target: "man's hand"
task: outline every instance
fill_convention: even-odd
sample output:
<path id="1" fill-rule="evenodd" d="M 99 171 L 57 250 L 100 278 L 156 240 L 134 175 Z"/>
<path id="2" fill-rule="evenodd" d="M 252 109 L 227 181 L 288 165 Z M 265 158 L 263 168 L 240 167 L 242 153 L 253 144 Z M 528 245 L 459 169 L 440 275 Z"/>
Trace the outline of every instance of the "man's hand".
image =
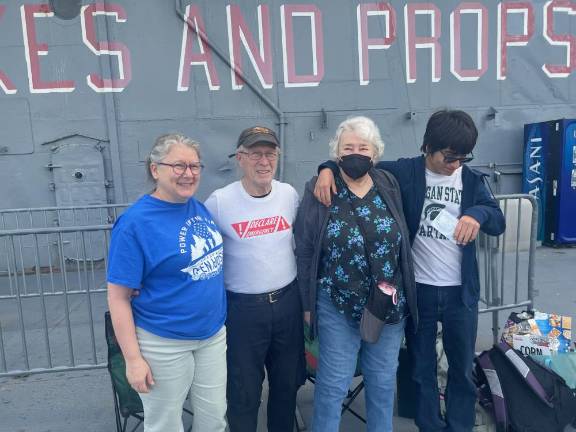
<path id="1" fill-rule="evenodd" d="M 454 238 L 459 245 L 465 245 L 472 241 L 476 239 L 480 228 L 480 223 L 470 216 L 465 215 L 460 218 L 454 232 Z"/>
<path id="2" fill-rule="evenodd" d="M 306 324 L 310 325 L 310 319 L 311 315 L 310 311 L 305 311 L 304 314 L 304 320 Z"/>
<path id="3" fill-rule="evenodd" d="M 154 382 L 151 370 L 149 366 L 142 356 L 130 361 L 126 360 L 126 376 L 129 383 L 134 390 L 139 393 L 148 393 L 150 390 L 150 386 L 154 385 Z"/>
<path id="4" fill-rule="evenodd" d="M 336 194 L 337 190 L 332 171 L 328 167 L 321 170 L 318 176 L 314 190 L 314 196 L 323 204 L 327 207 L 331 205 L 331 198 L 332 194 Z"/>

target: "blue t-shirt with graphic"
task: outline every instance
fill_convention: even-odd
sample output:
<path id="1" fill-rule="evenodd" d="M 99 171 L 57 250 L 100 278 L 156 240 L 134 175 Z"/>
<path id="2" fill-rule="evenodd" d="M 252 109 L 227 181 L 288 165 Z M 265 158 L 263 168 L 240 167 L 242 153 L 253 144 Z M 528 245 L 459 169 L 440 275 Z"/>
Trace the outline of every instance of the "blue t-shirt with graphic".
<path id="1" fill-rule="evenodd" d="M 159 336 L 174 339 L 205 339 L 215 334 L 223 326 L 226 316 L 226 301 L 223 277 L 223 250 L 222 237 L 210 214 L 203 204 L 192 197 L 187 203 L 172 203 L 160 200 L 145 194 L 118 219 L 113 228 L 109 256 L 107 280 L 112 283 L 140 290 L 140 294 L 132 299 L 132 309 L 136 326 Z"/>

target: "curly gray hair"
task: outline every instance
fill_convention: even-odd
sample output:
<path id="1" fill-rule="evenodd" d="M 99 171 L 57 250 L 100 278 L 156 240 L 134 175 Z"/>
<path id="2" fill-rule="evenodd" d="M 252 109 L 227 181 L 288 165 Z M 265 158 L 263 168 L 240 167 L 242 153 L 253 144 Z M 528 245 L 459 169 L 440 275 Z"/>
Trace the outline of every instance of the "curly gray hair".
<path id="1" fill-rule="evenodd" d="M 356 116 L 354 117 L 350 117 L 340 123 L 333 138 L 329 141 L 330 155 L 331 157 L 336 159 L 338 156 L 339 145 L 341 136 L 343 132 L 348 131 L 355 133 L 359 137 L 369 142 L 373 146 L 374 152 L 374 158 L 377 159 L 383 154 L 385 145 L 381 138 L 380 132 L 377 126 L 372 119 L 364 116 Z"/>

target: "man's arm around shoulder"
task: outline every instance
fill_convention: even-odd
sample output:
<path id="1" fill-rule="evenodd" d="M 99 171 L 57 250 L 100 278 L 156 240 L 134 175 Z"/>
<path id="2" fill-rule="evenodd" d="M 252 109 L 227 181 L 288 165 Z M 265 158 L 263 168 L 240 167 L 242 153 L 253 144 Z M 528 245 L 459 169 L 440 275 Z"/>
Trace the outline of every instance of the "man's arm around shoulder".
<path id="1" fill-rule="evenodd" d="M 408 180 L 413 178 L 415 169 L 416 171 L 417 162 L 421 157 L 414 157 L 412 158 L 401 158 L 397 160 L 387 161 L 380 161 L 376 163 L 375 167 L 378 169 L 385 170 L 391 173 L 398 181 L 402 183 Z"/>

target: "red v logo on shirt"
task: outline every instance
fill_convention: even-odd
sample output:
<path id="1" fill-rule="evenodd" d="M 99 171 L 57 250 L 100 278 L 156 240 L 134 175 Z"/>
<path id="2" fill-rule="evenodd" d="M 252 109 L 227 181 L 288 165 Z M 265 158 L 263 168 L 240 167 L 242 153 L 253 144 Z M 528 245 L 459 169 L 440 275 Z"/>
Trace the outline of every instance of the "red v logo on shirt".
<path id="1" fill-rule="evenodd" d="M 245 222 L 241 222 L 232 224 L 232 227 L 241 239 L 243 237 L 249 225 L 249 221 L 243 221 Z"/>
<path id="2" fill-rule="evenodd" d="M 231 224 L 232 227 L 239 237 L 243 239 L 259 236 L 270 234 L 281 231 L 287 230 L 291 228 L 291 226 L 283 216 L 274 216 L 248 221 L 244 221 Z"/>

